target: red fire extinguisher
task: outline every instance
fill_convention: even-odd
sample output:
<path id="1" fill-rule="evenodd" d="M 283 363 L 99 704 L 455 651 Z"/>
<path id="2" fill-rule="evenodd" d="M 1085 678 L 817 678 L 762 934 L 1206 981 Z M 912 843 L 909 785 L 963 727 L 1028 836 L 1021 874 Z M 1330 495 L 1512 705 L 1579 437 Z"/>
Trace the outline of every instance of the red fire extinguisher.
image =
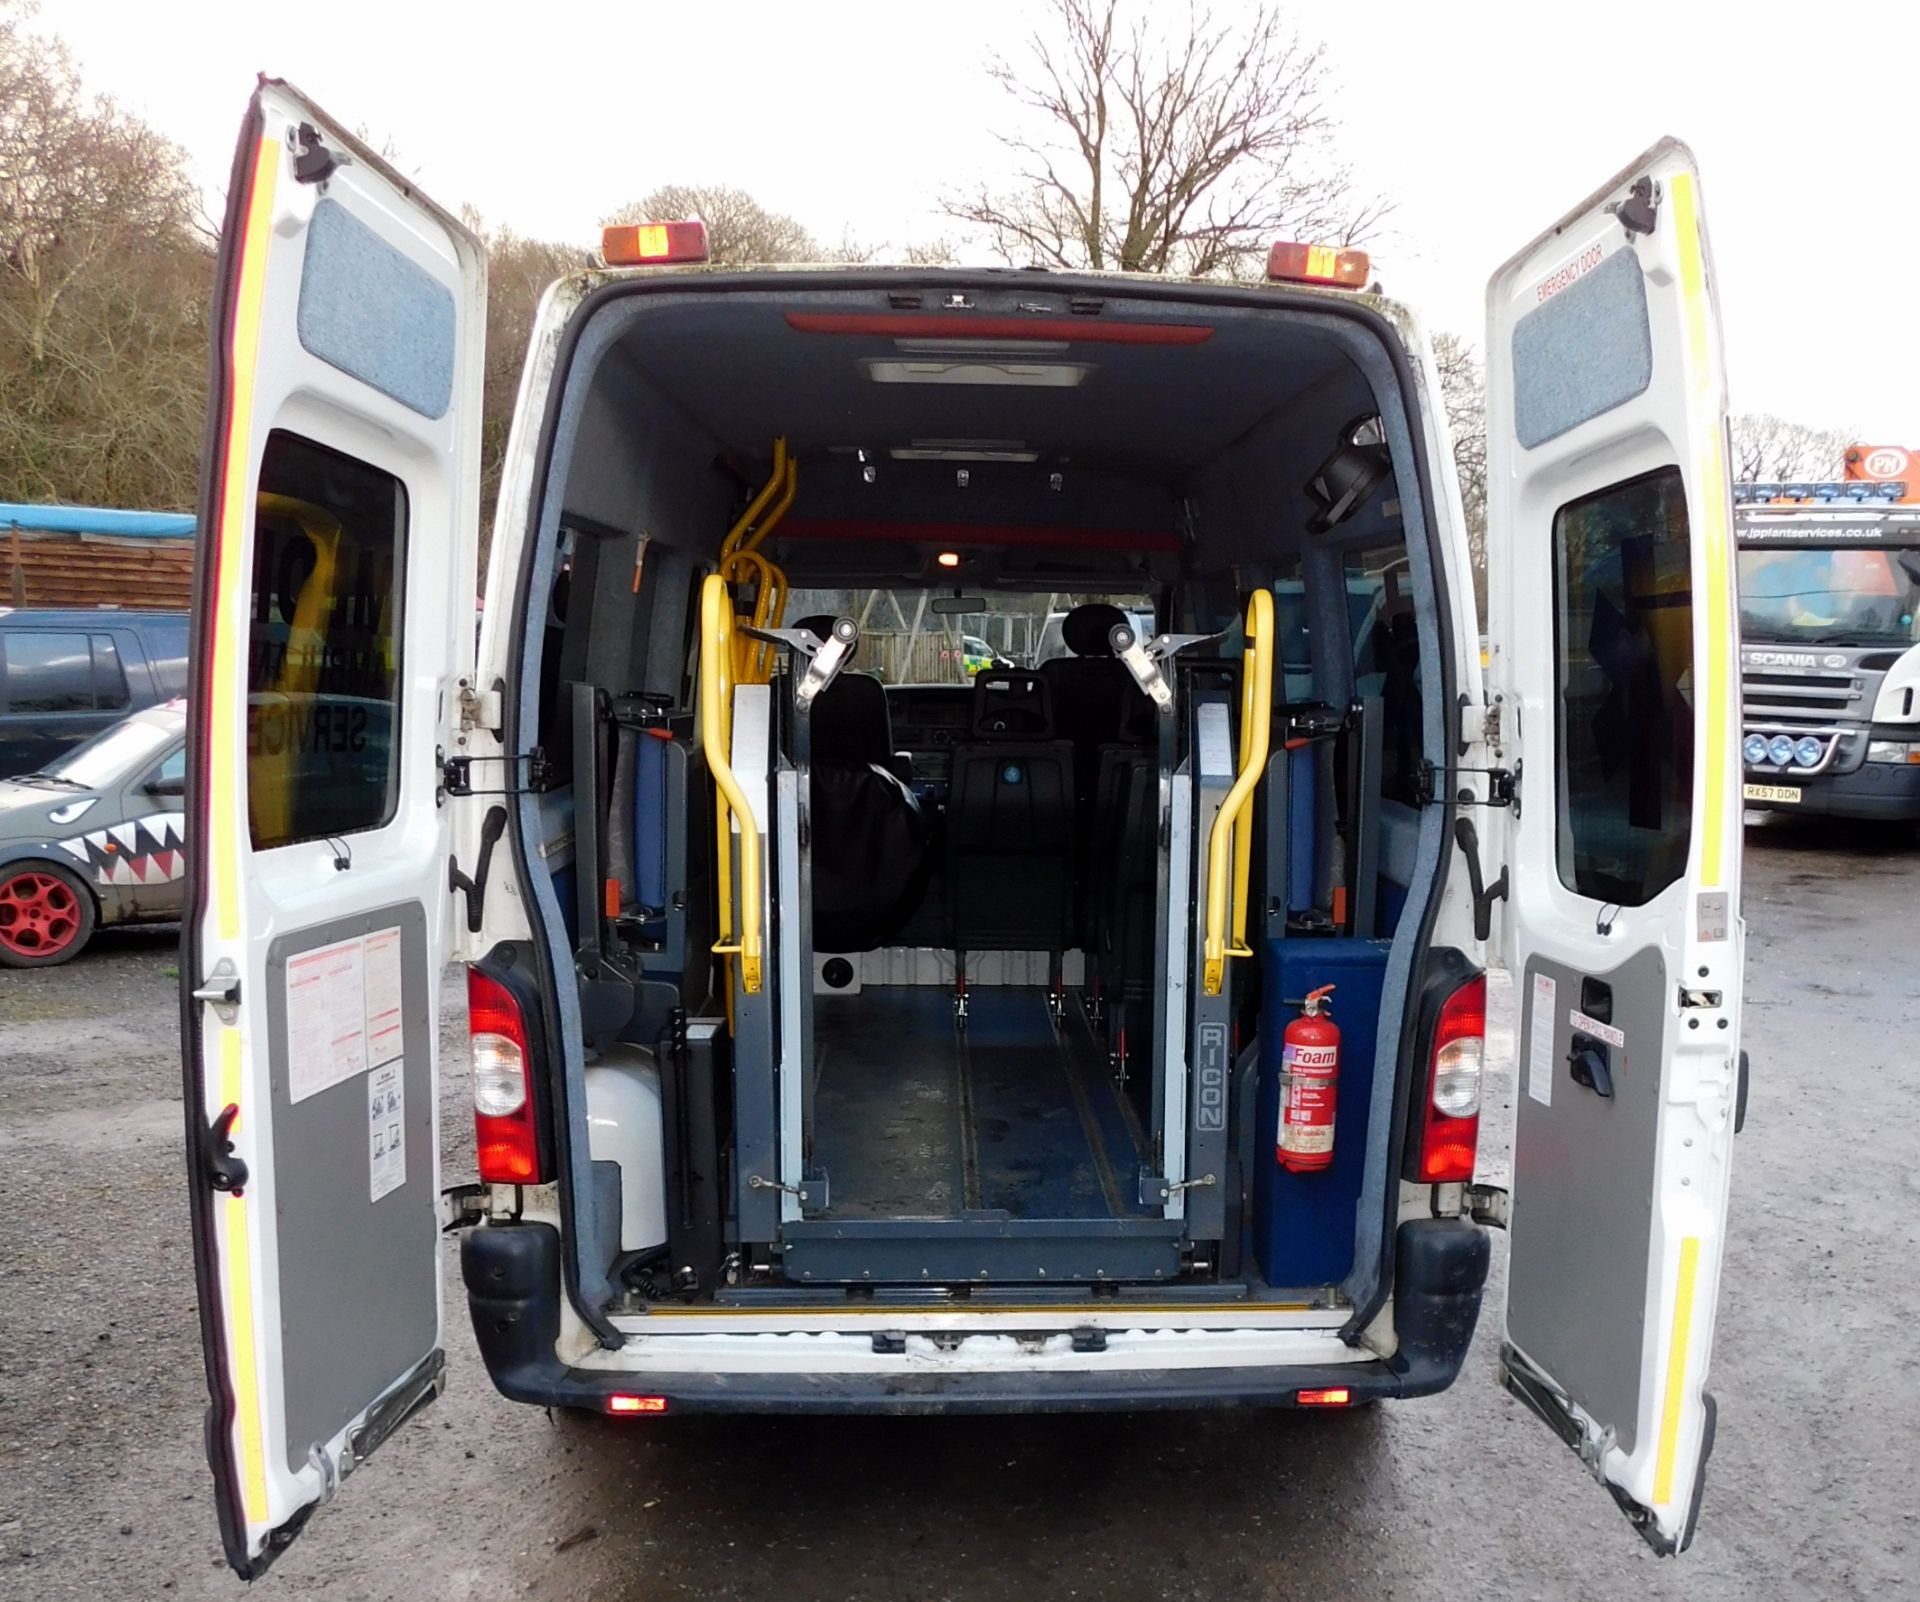
<path id="1" fill-rule="evenodd" d="M 1284 1031 L 1280 1088 L 1280 1109 L 1276 1140 L 1276 1160 L 1281 1167 L 1294 1172 L 1313 1172 L 1329 1168 L 1333 1160 L 1340 1031 L 1331 1016 L 1327 998 L 1335 987 L 1328 985 L 1310 992 L 1304 999 L 1302 1015 L 1291 1022 Z"/>

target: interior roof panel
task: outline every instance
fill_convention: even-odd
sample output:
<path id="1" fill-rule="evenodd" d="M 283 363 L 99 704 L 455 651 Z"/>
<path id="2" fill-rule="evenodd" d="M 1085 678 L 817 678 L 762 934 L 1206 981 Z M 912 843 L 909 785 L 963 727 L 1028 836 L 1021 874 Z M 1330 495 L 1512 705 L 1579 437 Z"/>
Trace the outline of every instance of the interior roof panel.
<path id="1" fill-rule="evenodd" d="M 799 332 L 787 323 L 795 298 L 729 295 L 676 301 L 669 316 L 643 309 L 623 341 L 624 352 L 659 389 L 684 409 L 731 453 L 763 460 L 774 435 L 783 434 L 802 455 L 850 445 L 880 451 L 922 440 L 1012 440 L 1088 466 L 1125 464 L 1130 471 L 1177 478 L 1245 435 L 1261 418 L 1295 394 L 1350 362 L 1336 339 L 1293 317 L 1213 314 L 1213 308 L 1151 309 L 1156 322 L 1212 327 L 1203 342 L 1173 346 L 1121 343 L 1096 338 L 1037 348 L 1028 361 L 1083 363 L 1090 371 L 1077 388 L 886 384 L 868 377 L 866 360 L 916 355 L 880 334 Z M 1110 308 L 1102 322 L 1137 321 L 1136 308 Z M 922 313 L 905 326 L 923 340 L 930 317 Z M 871 296 L 847 296 L 845 305 L 872 311 Z M 1249 372 L 1268 381 L 1251 385 Z"/>

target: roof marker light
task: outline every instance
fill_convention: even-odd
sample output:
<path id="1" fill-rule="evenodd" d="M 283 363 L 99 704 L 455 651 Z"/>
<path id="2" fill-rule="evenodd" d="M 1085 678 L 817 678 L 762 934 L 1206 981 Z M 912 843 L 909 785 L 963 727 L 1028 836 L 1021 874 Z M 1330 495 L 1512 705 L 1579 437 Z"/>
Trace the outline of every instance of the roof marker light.
<path id="1" fill-rule="evenodd" d="M 704 222 L 691 220 L 608 226 L 603 229 L 602 255 L 608 266 L 631 266 L 706 262 L 710 255 Z"/>
<path id="2" fill-rule="evenodd" d="M 1269 280 L 1324 284 L 1354 289 L 1365 288 L 1370 273 L 1370 258 L 1366 251 L 1320 244 L 1277 242 L 1271 247 L 1265 273 Z"/>

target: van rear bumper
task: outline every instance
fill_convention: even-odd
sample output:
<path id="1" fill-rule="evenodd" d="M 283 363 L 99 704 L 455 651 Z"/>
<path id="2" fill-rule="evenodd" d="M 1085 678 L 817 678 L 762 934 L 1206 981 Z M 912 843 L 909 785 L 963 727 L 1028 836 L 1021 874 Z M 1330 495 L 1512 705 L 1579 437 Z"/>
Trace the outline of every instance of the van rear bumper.
<path id="1" fill-rule="evenodd" d="M 494 1225 L 467 1230 L 460 1249 L 476 1339 L 494 1384 L 507 1398 L 532 1404 L 606 1411 L 609 1396 L 636 1391 L 665 1398 L 668 1412 L 827 1413 L 909 1414 L 1120 1411 L 1297 1405 L 1300 1391 L 1344 1387 L 1353 1403 L 1433 1394 L 1453 1383 L 1476 1326 L 1490 1252 L 1485 1230 L 1463 1220 L 1417 1220 L 1400 1226 L 1396 1256 L 1395 1317 L 1400 1343 L 1396 1356 L 1362 1363 L 1084 1372 L 983 1372 L 939 1374 L 723 1373 L 628 1374 L 567 1366 L 554 1353 L 559 1324 L 559 1237 L 549 1224 Z"/>

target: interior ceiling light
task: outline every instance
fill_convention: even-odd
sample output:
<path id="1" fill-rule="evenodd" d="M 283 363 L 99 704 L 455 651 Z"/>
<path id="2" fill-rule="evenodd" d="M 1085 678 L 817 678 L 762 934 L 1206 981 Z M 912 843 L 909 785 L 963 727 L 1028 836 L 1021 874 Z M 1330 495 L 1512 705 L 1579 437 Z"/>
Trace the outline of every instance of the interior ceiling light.
<path id="1" fill-rule="evenodd" d="M 940 551 L 935 558 L 939 566 L 950 569 L 960 567 L 961 559 L 959 553 L 952 551 Z"/>
<path id="2" fill-rule="evenodd" d="M 910 446 L 891 448 L 890 455 L 898 461 L 957 461 L 1030 463 L 1039 460 L 1039 452 L 1025 448 L 1021 442 L 948 442 L 916 441 Z"/>
<path id="3" fill-rule="evenodd" d="M 1069 350 L 1069 342 L 1036 340 L 1006 341 L 972 338 L 896 338 L 893 342 L 895 348 L 904 355 L 941 357 L 958 356 L 980 359 L 1009 359 L 1027 363 L 1037 357 L 1062 356 Z"/>
<path id="4" fill-rule="evenodd" d="M 965 359 L 896 359 L 868 358 L 863 363 L 869 378 L 876 383 L 895 384 L 1068 388 L 1079 386 L 1093 369 L 1092 364 L 1067 362 L 1037 363 L 1028 361 Z"/>

